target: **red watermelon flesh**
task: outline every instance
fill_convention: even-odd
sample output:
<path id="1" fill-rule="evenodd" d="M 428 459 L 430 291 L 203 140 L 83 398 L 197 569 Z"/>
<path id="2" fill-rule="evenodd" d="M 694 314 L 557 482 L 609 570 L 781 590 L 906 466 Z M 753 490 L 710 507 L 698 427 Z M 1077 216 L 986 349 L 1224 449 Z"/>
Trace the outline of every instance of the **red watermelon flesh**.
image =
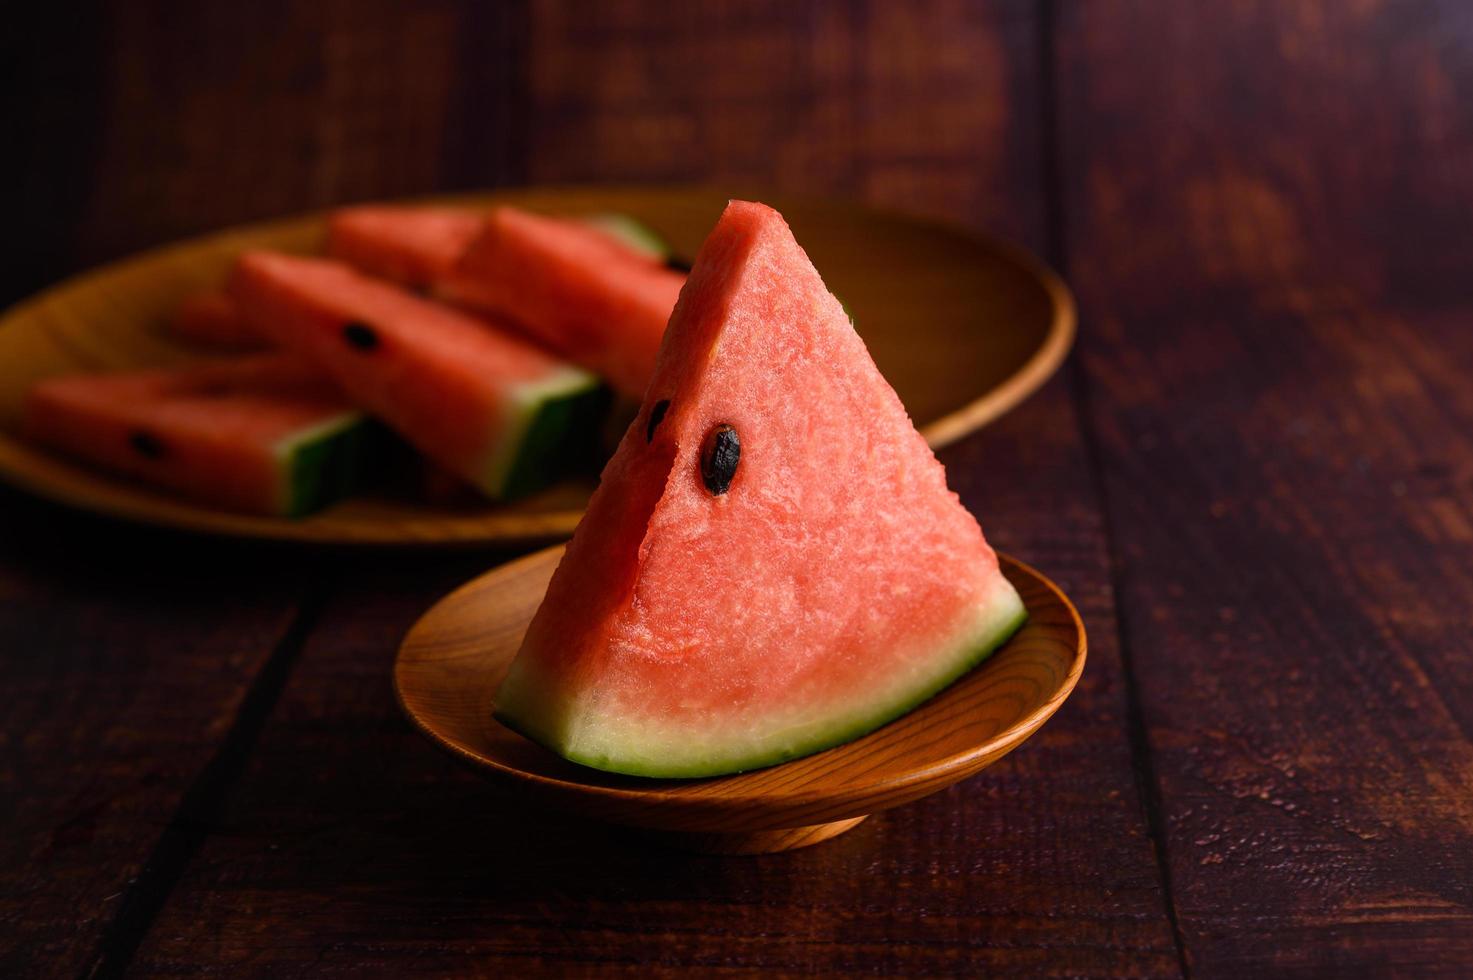
<path id="1" fill-rule="evenodd" d="M 269 346 L 262 334 L 243 319 L 237 306 L 223 289 L 209 289 L 190 295 L 181 302 L 169 324 L 171 332 L 175 337 L 191 343 L 227 350 L 259 350 Z"/>
<path id="2" fill-rule="evenodd" d="M 946 486 L 945 473 L 779 214 L 763 205 L 733 201 L 704 245 L 674 315 L 639 416 L 626 433 L 552 581 L 496 701 L 498 718 L 570 759 L 605 770 L 660 777 L 706 776 L 770 765 L 849 740 L 903 713 L 955 680 L 1001 644 L 1022 622 L 1025 610 L 974 519 Z M 726 491 L 703 471 L 713 433 L 729 425 L 740 439 L 740 455 Z"/>
<path id="3" fill-rule="evenodd" d="M 598 379 L 487 321 L 413 295 L 397 287 L 363 275 L 336 261 L 257 251 L 238 259 L 229 290 L 250 322 L 281 344 L 317 362 L 355 402 L 381 419 L 423 453 L 495 498 L 518 496 L 542 486 L 565 460 L 564 448 L 590 421 L 600 402 Z"/>
<path id="4" fill-rule="evenodd" d="M 486 217 L 475 211 L 457 208 L 383 205 L 362 205 L 336 210 L 328 220 L 327 253 L 368 273 L 418 289 L 446 278 L 482 228 Z M 614 212 L 601 212 L 556 220 L 602 234 L 613 244 L 655 265 L 674 263 L 669 245 L 658 233 L 631 216 Z"/>
<path id="5" fill-rule="evenodd" d="M 536 340 L 603 376 L 620 394 L 640 399 L 652 374 L 662 335 L 685 278 L 648 255 L 637 253 L 603 230 L 507 207 L 492 209 L 480 233 L 448 278 L 437 284 L 438 293 L 458 303 L 509 318 Z"/>
<path id="6" fill-rule="evenodd" d="M 329 218 L 328 253 L 368 273 L 413 287 L 427 287 L 448 275 L 480 230 L 483 219 L 473 212 L 448 208 L 365 205 L 337 210 Z"/>
<path id="7" fill-rule="evenodd" d="M 319 370 L 297 358 L 277 353 L 224 362 L 123 373 L 61 376 L 37 382 L 27 395 L 21 430 L 34 441 L 109 470 L 159 486 L 218 507 L 270 515 L 297 517 L 352 491 L 372 437 L 368 419 L 346 402 Z"/>

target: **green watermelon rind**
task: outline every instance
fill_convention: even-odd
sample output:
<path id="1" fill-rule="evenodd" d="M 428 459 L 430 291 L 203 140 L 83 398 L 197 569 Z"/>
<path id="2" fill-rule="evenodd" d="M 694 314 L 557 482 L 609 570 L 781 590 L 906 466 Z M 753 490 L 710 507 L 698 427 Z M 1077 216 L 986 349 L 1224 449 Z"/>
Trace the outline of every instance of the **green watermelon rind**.
<path id="1" fill-rule="evenodd" d="M 513 500 L 538 491 L 561 476 L 572 460 L 582 457 L 576 442 L 598 431 L 598 422 L 608 402 L 608 391 L 597 376 L 577 368 L 561 367 L 546 380 L 518 386 L 513 396 L 510 415 L 490 459 L 482 469 L 477 485 L 496 500 Z"/>
<path id="2" fill-rule="evenodd" d="M 800 744 L 773 751 L 760 751 L 742 756 L 709 756 L 695 763 L 669 766 L 653 766 L 642 760 L 619 760 L 606 753 L 596 755 L 563 750 L 498 706 L 493 716 L 505 726 L 580 765 L 615 774 L 664 779 L 695 779 L 730 775 L 769 767 L 798 759 L 853 741 L 909 713 L 945 690 L 989 658 L 1021 629 L 1029 615 L 1016 593 L 1009 588 L 1010 600 L 1017 608 L 1000 621 L 990 621 L 980 634 L 961 646 L 953 662 L 929 677 L 926 682 L 856 718 L 849 717 Z"/>
<path id="3" fill-rule="evenodd" d="M 618 212 L 601 212 L 579 216 L 580 222 L 595 228 L 616 239 L 632 250 L 651 257 L 661 262 L 666 262 L 672 257 L 673 251 L 667 240 L 647 225 L 630 215 Z"/>
<path id="4" fill-rule="evenodd" d="M 282 475 L 281 515 L 290 518 L 300 518 L 323 508 L 357 491 L 376 442 L 377 423 L 361 412 L 347 411 L 293 434 L 276 445 L 275 452 Z"/>

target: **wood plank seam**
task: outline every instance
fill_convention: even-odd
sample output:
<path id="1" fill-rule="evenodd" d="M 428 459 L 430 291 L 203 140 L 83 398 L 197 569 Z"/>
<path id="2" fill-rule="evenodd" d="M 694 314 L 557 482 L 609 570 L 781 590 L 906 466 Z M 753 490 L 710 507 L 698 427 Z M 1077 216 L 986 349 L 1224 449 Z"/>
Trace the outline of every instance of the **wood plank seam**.
<path id="1" fill-rule="evenodd" d="M 216 823 L 231 789 L 245 772 L 255 746 L 331 593 L 330 585 L 320 585 L 310 589 L 300 602 L 299 610 L 251 684 L 228 731 L 217 750 L 193 780 L 136 878 L 129 883 L 115 914 L 102 933 L 89 967 L 82 974 L 88 978 L 121 977 L 174 887 Z"/>
<path id="2" fill-rule="evenodd" d="M 1168 855 L 1164 807 L 1140 695 L 1132 648 L 1129 615 L 1123 604 L 1120 580 L 1123 566 L 1110 507 L 1096 422 L 1090 411 L 1091 393 L 1086 367 L 1080 354 L 1061 368 L 1077 420 L 1087 468 L 1100 511 L 1102 535 L 1109 565 L 1110 602 L 1114 610 L 1132 762 L 1136 774 L 1137 790 L 1145 812 L 1148 834 L 1156 860 L 1162 900 L 1183 977 L 1191 976 L 1191 961 L 1177 909 Z M 1037 68 L 1039 75 L 1039 138 L 1045 212 L 1044 245 L 1046 259 L 1067 282 L 1069 278 L 1069 252 L 1067 236 L 1067 204 L 1064 192 L 1057 51 L 1059 0 L 1040 0 L 1037 27 Z"/>

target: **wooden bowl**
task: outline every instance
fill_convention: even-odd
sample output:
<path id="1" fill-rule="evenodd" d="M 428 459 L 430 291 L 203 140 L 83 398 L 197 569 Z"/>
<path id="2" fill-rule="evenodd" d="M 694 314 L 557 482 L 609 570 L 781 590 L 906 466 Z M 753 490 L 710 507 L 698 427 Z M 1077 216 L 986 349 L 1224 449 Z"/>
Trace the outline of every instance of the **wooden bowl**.
<path id="1" fill-rule="evenodd" d="M 0 320 L 0 479 L 56 501 L 125 519 L 230 536 L 323 543 L 446 547 L 549 540 L 572 533 L 594 481 L 571 481 L 508 507 L 476 503 L 445 507 L 392 496 L 359 497 L 297 521 L 235 514 L 209 509 L 83 468 L 22 443 L 14 434 L 24 392 L 38 378 L 60 373 L 176 363 L 200 356 L 169 339 L 163 325 L 183 295 L 221 281 L 235 255 L 248 247 L 310 252 L 322 247 L 324 216 L 312 215 L 227 231 L 147 253 L 69 280 L 9 310 Z M 1075 311 L 1067 289 L 1044 265 L 1017 248 L 950 226 L 848 205 L 762 195 L 783 212 L 830 285 L 846 303 L 877 362 L 933 446 L 945 445 L 1002 414 L 1040 386 L 1055 371 L 1072 341 Z M 568 188 L 518 190 L 439 200 L 480 207 L 503 201 L 553 213 L 625 212 L 663 233 L 681 255 L 692 256 L 719 214 L 727 195 L 699 189 Z"/>
<path id="2" fill-rule="evenodd" d="M 986 662 L 913 712 L 853 742 L 768 769 L 704 780 L 659 780 L 613 775 L 573 764 L 501 725 L 492 716 L 492 696 L 506 673 L 562 553 L 560 546 L 529 555 L 477 578 L 440 601 L 413 626 L 399 650 L 394 675 L 399 701 L 413 723 L 441 748 L 527 800 L 597 819 L 651 831 L 678 847 L 716 853 L 759 853 L 784 850 L 819 842 L 853 827 L 869 814 L 920 798 L 976 773 L 1023 742 L 1054 713 L 1076 684 L 1086 659 L 1086 634 L 1076 609 L 1053 583 L 1025 564 L 1000 555 L 1003 571 L 1018 589 L 1030 614 L 1026 626 Z"/>

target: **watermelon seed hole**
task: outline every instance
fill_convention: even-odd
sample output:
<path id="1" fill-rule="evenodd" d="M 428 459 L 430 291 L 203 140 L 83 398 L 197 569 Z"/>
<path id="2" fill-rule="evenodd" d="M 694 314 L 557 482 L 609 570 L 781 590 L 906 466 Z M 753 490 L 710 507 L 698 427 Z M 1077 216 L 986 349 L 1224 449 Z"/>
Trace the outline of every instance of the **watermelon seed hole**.
<path id="1" fill-rule="evenodd" d="M 343 336 L 350 346 L 363 350 L 372 350 L 378 346 L 379 340 L 377 333 L 369 326 L 363 323 L 355 321 L 345 325 L 343 329 Z"/>
<path id="2" fill-rule="evenodd" d="M 165 447 L 161 440 L 147 431 L 137 431 L 131 434 L 129 442 L 132 448 L 142 456 L 152 459 L 157 459 L 165 456 Z"/>
<path id="3" fill-rule="evenodd" d="M 662 399 L 655 404 L 651 411 L 647 427 L 647 443 L 652 442 L 656 430 L 663 420 L 671 404 L 669 399 Z"/>

